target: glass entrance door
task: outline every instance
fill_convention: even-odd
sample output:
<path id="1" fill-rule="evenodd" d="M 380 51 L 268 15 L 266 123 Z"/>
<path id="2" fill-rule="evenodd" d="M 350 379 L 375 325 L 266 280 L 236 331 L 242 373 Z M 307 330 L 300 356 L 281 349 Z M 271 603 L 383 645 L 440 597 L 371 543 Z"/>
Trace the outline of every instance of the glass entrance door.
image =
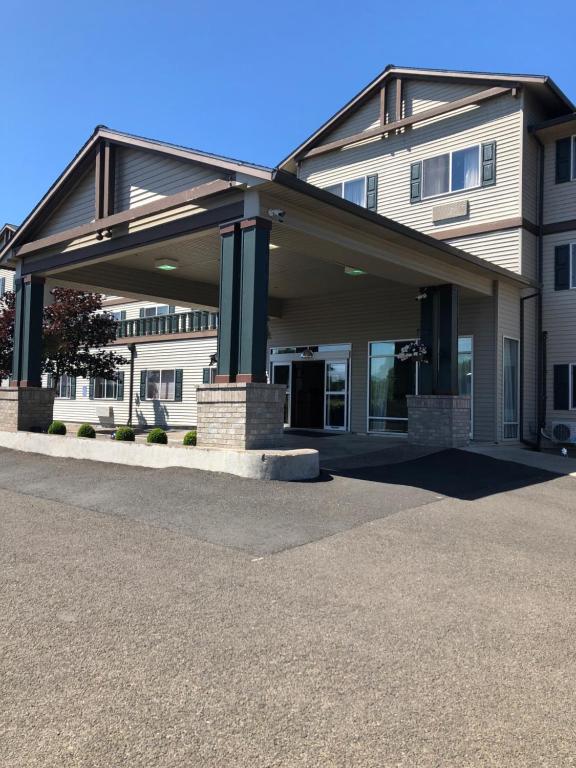
<path id="1" fill-rule="evenodd" d="M 396 356 L 410 340 L 369 343 L 369 375 L 368 432 L 406 433 L 408 424 L 407 394 L 417 394 L 417 364 L 412 361 L 401 361 Z"/>
<path id="2" fill-rule="evenodd" d="M 331 362 L 327 361 L 325 364 L 325 428 L 333 430 L 347 430 L 347 423 L 348 383 L 348 363 L 343 361 L 341 362 Z"/>

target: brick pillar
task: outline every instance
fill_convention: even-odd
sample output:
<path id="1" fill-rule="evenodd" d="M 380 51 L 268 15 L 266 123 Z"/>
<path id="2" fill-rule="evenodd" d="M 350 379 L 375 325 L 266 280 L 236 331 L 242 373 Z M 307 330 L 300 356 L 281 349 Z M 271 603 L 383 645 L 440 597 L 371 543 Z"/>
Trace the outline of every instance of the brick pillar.
<path id="1" fill-rule="evenodd" d="M 408 395 L 407 399 L 408 411 L 408 438 L 410 442 L 421 445 L 448 448 L 456 448 L 468 446 L 470 438 L 470 398 L 466 396 L 434 395 Z"/>
<path id="2" fill-rule="evenodd" d="M 248 382 L 236 382 L 199 386 L 196 391 L 197 397 L 197 445 L 203 447 L 242 449 L 271 448 L 280 446 L 283 437 L 284 411 L 286 387 L 282 385 Z"/>
<path id="3" fill-rule="evenodd" d="M 0 431 L 14 432 L 19 431 L 32 431 L 41 432 L 46 431 L 53 419 L 53 409 L 55 394 L 55 390 L 39 387 L 28 387 L 24 388 L 18 388 L 0 389 Z"/>

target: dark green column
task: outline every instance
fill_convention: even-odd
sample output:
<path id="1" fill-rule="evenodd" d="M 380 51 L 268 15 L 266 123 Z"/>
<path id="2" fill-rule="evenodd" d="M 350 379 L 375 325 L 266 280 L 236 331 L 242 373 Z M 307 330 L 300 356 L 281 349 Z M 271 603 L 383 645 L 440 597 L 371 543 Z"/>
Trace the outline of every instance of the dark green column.
<path id="1" fill-rule="evenodd" d="M 22 278 L 17 278 L 15 284 L 16 301 L 12 382 L 12 386 L 27 387 L 40 387 L 42 375 L 42 346 L 43 324 L 44 288 L 45 282 L 44 278 L 29 275 Z"/>
<path id="2" fill-rule="evenodd" d="M 235 381 L 238 370 L 239 346 L 239 305 L 241 274 L 241 239 L 240 226 L 237 222 L 220 228 L 221 245 L 220 272 L 219 320 L 218 329 L 218 361 L 216 383 L 225 383 Z"/>
<path id="3" fill-rule="evenodd" d="M 241 222 L 242 252 L 242 259 L 240 301 L 240 349 L 237 382 L 266 382 L 266 372 L 268 321 L 269 244 L 271 224 L 268 220 L 256 217 Z"/>
<path id="4" fill-rule="evenodd" d="M 419 394 L 458 395 L 458 312 L 459 296 L 457 286 L 449 284 L 425 289 L 428 298 L 421 301 L 421 323 L 420 338 L 430 351 L 429 363 L 420 365 Z"/>

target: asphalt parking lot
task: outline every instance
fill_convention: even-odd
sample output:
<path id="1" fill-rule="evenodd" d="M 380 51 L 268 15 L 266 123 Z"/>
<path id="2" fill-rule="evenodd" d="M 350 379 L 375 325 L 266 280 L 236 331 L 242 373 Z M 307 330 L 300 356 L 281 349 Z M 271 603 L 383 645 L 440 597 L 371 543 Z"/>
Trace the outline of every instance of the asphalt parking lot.
<path id="1" fill-rule="evenodd" d="M 470 453 L 447 451 L 396 464 L 339 467 L 313 483 L 266 483 L 186 470 L 149 470 L 45 458 L 1 450 L 0 455 L 0 764 L 5 768 L 47 766 L 254 766 L 576 766 L 576 675 L 573 638 L 575 631 L 576 480 Z"/>

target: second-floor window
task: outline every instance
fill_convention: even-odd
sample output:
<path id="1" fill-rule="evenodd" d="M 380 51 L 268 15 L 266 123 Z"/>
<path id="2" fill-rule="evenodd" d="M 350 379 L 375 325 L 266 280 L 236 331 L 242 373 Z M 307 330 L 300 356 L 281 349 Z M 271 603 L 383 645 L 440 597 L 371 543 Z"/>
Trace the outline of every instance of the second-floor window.
<path id="1" fill-rule="evenodd" d="M 477 145 L 472 147 L 455 151 L 424 160 L 422 167 L 422 197 L 427 198 L 462 190 L 474 188 L 480 186 L 480 147 Z"/>
<path id="2" fill-rule="evenodd" d="M 557 291 L 563 290 L 576 289 L 576 242 L 560 245 L 555 247 L 554 267 L 554 289 Z"/>
<path id="3" fill-rule="evenodd" d="M 561 183 L 576 180 L 576 136 L 573 136 L 561 139 L 556 142 L 556 183 Z"/>
<path id="4" fill-rule="evenodd" d="M 173 314 L 175 311 L 175 307 L 166 305 L 160 305 L 158 306 L 148 307 L 140 309 L 140 318 L 146 318 L 153 317 L 162 315 Z"/>
<path id="5" fill-rule="evenodd" d="M 324 190 L 343 198 L 362 207 L 366 207 L 366 177 L 359 178 L 324 187 Z"/>

